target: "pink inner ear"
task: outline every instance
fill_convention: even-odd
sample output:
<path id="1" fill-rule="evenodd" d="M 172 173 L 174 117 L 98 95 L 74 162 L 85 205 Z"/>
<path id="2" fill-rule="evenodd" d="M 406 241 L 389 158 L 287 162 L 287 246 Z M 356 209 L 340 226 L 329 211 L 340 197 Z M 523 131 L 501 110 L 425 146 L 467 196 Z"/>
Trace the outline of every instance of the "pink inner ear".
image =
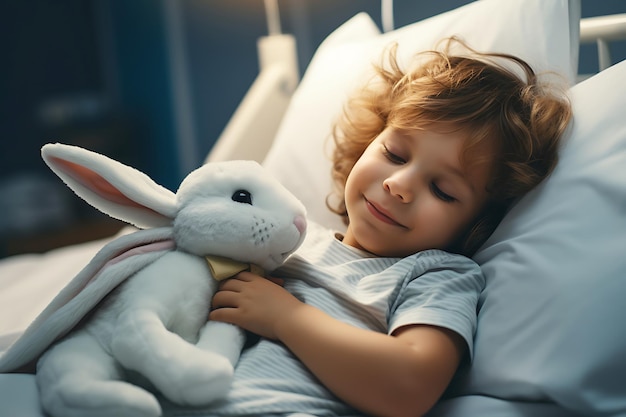
<path id="1" fill-rule="evenodd" d="M 56 164 L 62 168 L 65 173 L 75 180 L 103 198 L 117 204 L 129 207 L 145 208 L 145 207 L 130 199 L 122 193 L 113 185 L 100 175 L 86 167 L 58 158 L 53 158 Z"/>

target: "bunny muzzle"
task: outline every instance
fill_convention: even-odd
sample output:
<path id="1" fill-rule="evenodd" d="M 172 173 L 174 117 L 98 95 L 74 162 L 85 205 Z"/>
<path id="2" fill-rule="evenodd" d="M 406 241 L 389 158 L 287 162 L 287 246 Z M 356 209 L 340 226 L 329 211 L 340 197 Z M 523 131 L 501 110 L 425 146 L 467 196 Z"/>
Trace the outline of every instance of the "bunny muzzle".
<path id="1" fill-rule="evenodd" d="M 182 183 L 177 193 L 177 204 L 178 210 L 173 223 L 175 239 L 179 249 L 201 256 L 215 255 L 246 263 L 253 263 L 268 271 L 280 266 L 299 246 L 303 241 L 307 229 L 306 211 L 302 203 L 260 165 L 253 161 L 223 161 L 204 165 L 191 173 Z"/>

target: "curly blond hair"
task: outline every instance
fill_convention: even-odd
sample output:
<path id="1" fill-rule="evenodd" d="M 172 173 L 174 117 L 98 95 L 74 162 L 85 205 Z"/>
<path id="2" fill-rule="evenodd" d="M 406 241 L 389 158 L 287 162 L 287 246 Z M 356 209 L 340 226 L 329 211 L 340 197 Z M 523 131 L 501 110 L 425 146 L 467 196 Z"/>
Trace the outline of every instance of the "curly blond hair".
<path id="1" fill-rule="evenodd" d="M 327 204 L 332 211 L 342 216 L 345 223 L 349 222 L 343 194 L 348 175 L 369 144 L 387 127 L 410 130 L 421 129 L 437 123 L 452 123 L 470 134 L 464 145 L 462 160 L 464 164 L 481 163 L 481 156 L 476 151 L 484 141 L 493 141 L 496 151 L 493 173 L 487 188 L 489 198 L 481 213 L 462 235 L 447 250 L 470 256 L 482 245 L 495 229 L 512 203 L 532 189 L 550 174 L 557 162 L 560 139 L 566 130 L 572 114 L 569 101 L 563 91 L 546 82 L 540 82 L 535 71 L 523 60 L 510 54 L 477 52 L 457 38 L 446 39 L 443 50 L 433 50 L 418 54 L 419 64 L 410 71 L 402 71 L 396 57 L 397 44 L 387 51 L 387 66 L 382 63 L 375 67 L 376 76 L 354 95 L 347 103 L 333 130 L 335 148 L 332 158 L 332 175 L 336 188 L 327 199 Z M 451 53 L 452 47 L 460 45 L 469 54 L 455 55 Z"/>

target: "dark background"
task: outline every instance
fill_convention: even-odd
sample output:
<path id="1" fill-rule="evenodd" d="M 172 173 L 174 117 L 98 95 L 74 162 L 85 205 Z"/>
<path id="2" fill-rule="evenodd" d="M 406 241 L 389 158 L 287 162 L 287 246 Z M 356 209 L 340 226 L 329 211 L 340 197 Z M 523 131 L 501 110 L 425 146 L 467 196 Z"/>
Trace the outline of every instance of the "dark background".
<path id="1" fill-rule="evenodd" d="M 82 202 L 63 186 L 41 161 L 39 150 L 44 143 L 57 141 L 76 144 L 105 154 L 145 172 L 160 184 L 174 190 L 186 173 L 200 164 L 258 73 L 256 39 L 267 34 L 263 0 L 1 0 L 0 8 L 0 257 L 21 252 L 42 251 L 58 246 L 109 235 L 120 227 L 121 223 L 110 220 Z M 299 67 L 302 75 L 318 44 L 334 29 L 359 11 L 367 11 L 380 26 L 380 0 L 279 0 L 283 32 L 294 34 L 297 40 Z M 461 0 L 422 1 L 394 0 L 395 27 L 399 27 L 469 3 Z M 182 159 L 179 150 L 180 123 L 176 118 L 175 107 L 182 105 L 173 92 L 182 92 L 181 83 L 189 87 L 186 137 L 193 160 Z M 582 0 L 582 17 L 626 12 L 624 0 Z M 580 72 L 593 72 L 597 69 L 596 46 L 586 45 L 581 48 Z M 626 42 L 611 45 L 614 63 L 626 58 Z"/>

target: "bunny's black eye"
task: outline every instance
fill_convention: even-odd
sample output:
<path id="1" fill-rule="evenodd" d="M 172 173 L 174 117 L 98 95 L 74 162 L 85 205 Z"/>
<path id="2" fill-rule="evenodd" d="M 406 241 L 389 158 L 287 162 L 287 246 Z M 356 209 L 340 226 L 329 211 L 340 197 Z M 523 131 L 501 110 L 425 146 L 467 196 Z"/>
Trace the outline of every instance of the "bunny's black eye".
<path id="1" fill-rule="evenodd" d="M 250 192 L 246 190 L 241 189 L 234 192 L 231 198 L 233 201 L 252 205 L 252 196 Z"/>

